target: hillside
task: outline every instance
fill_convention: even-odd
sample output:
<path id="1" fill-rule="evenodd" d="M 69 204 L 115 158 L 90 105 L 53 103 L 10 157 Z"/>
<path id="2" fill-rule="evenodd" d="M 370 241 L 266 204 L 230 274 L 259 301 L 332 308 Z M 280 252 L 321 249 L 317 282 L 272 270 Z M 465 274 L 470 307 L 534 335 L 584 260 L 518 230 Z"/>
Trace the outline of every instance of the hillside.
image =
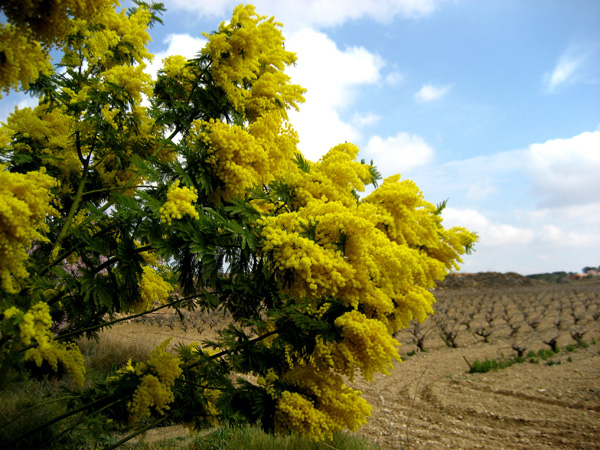
<path id="1" fill-rule="evenodd" d="M 487 288 L 522 287 L 533 286 L 542 286 L 547 284 L 546 282 L 529 278 L 513 272 L 504 273 L 494 272 L 483 272 L 479 273 L 455 273 L 451 274 L 442 282 L 438 284 L 438 289 L 456 289 L 486 287 Z"/>

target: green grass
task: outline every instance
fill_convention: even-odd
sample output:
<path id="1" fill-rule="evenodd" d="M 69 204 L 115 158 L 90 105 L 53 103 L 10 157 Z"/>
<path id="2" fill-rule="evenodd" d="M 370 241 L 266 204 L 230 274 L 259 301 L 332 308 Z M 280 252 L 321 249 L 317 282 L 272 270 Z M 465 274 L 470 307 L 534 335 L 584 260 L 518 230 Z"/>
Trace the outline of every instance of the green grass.
<path id="1" fill-rule="evenodd" d="M 486 358 L 484 361 L 475 360 L 470 366 L 469 373 L 484 373 L 501 369 L 511 366 L 518 363 L 522 363 L 527 361 L 531 363 L 538 363 L 543 362 L 549 366 L 561 364 L 561 362 L 553 359 L 556 355 L 560 353 L 561 349 L 557 348 L 556 350 L 548 349 L 541 349 L 537 352 L 531 351 L 524 358 L 522 357 L 491 359 Z M 577 350 L 577 347 L 586 348 L 590 345 L 584 343 L 574 345 L 567 345 L 564 349 L 568 352 L 573 352 Z M 572 358 L 568 357 L 567 361 L 572 361 Z"/>
<path id="2" fill-rule="evenodd" d="M 553 359 L 556 355 L 560 353 L 561 349 L 557 345 L 556 349 L 541 349 L 537 352 L 531 351 L 525 357 L 521 357 L 493 359 L 486 359 L 483 361 L 475 360 L 470 366 L 469 373 L 484 373 L 509 367 L 517 363 L 522 363 L 526 361 L 533 363 L 538 363 L 543 362 L 549 366 L 562 364 L 561 362 Z M 577 351 L 578 348 L 588 348 L 589 344 L 583 341 L 576 344 L 570 344 L 565 346 L 565 350 L 570 353 Z M 568 356 L 567 361 L 571 362 L 572 358 Z"/>
<path id="3" fill-rule="evenodd" d="M 86 378 L 93 380 L 97 378 L 101 380 L 118 369 L 126 365 L 130 358 L 134 361 L 146 361 L 151 354 L 152 348 L 147 342 L 124 342 L 113 336 L 107 334 L 100 336 L 98 341 L 91 339 L 79 339 L 78 344 L 84 357 L 87 373 Z"/>
<path id="4" fill-rule="evenodd" d="M 514 364 L 524 362 L 525 360 L 524 358 L 517 357 L 509 359 L 487 359 L 487 358 L 483 361 L 476 360 L 471 364 L 470 373 L 484 373 L 501 369 L 512 366 Z"/>
<path id="5" fill-rule="evenodd" d="M 264 432 L 259 427 L 246 426 L 244 427 L 228 427 L 218 428 L 208 433 L 204 433 L 194 436 L 180 437 L 151 442 L 141 441 L 137 443 L 126 444 L 124 448 L 130 450 L 236 450 L 240 449 L 247 450 L 325 450 L 329 449 L 340 450 L 381 450 L 376 446 L 363 437 L 347 433 L 335 433 L 332 440 L 316 442 L 297 435 L 271 435 Z"/>

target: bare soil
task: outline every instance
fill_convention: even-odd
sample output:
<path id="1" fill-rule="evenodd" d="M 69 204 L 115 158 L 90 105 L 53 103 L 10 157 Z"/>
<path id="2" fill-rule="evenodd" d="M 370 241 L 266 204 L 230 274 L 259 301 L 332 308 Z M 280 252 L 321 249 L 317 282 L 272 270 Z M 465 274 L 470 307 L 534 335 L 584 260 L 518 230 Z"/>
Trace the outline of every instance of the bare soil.
<path id="1" fill-rule="evenodd" d="M 470 375 L 467 361 L 501 357 L 502 345 L 478 344 L 464 348 L 432 350 L 412 356 L 396 366 L 389 376 L 377 376 L 372 383 L 360 382 L 356 384 L 373 407 L 373 415 L 361 432 L 386 449 L 600 449 L 600 348 L 595 346 L 556 356 L 553 360 L 561 364 L 532 363 L 524 362 L 501 370 Z"/>
<path id="2" fill-rule="evenodd" d="M 501 337 L 508 332 L 507 325 L 497 321 L 498 327 L 487 343 L 463 328 L 457 341 L 459 348 L 448 348 L 436 332 L 432 332 L 426 343 L 428 351 L 412 354 L 415 349 L 408 330 L 399 335 L 403 362 L 396 363 L 390 375 L 377 375 L 372 382 L 357 380 L 352 384 L 361 390 L 373 408 L 373 415 L 359 433 L 386 449 L 600 449 L 600 344 L 600 330 L 597 326 L 598 322 L 589 320 L 585 341 L 594 343 L 587 348 L 565 349 L 566 345 L 574 343 L 568 332 L 562 333 L 558 342 L 563 350 L 549 361 L 517 363 L 507 368 L 485 373 L 469 373 L 470 366 L 476 360 L 509 358 L 514 356 L 508 340 Z M 451 290 L 453 301 L 461 301 L 460 291 L 469 288 L 483 289 L 482 283 L 496 290 L 494 294 L 485 294 L 499 303 L 516 295 L 513 288 L 541 290 L 538 299 L 549 298 L 547 305 L 563 304 L 558 295 L 568 295 L 584 304 L 592 299 L 590 311 L 598 307 L 600 283 L 584 292 L 550 291 L 547 285 L 529 282 L 514 274 L 490 276 L 486 278 L 476 277 L 456 279 L 439 288 Z M 206 337 L 218 320 L 189 319 L 185 330 L 163 318 L 155 322 L 129 323 L 116 326 L 109 332 L 113 337 L 129 341 L 142 339 L 149 344 L 156 345 L 169 336 L 176 336 L 174 341 L 189 343 Z M 542 338 L 528 344 L 531 350 L 548 349 Z M 547 318 L 547 330 L 552 331 L 551 319 Z M 543 337 L 543 325 L 535 333 Z M 567 309 L 561 310 L 566 317 Z"/>

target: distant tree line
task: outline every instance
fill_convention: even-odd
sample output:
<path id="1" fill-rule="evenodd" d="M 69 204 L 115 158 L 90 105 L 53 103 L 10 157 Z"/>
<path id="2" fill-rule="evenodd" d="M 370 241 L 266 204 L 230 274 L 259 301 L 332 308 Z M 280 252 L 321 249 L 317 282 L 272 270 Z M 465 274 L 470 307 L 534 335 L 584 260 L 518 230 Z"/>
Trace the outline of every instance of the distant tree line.
<path id="1" fill-rule="evenodd" d="M 545 273 L 527 275 L 527 278 L 535 279 L 544 281 L 550 283 L 565 283 L 569 281 L 569 276 L 578 275 L 574 272 L 557 271 L 559 272 Z M 600 266 L 598 267 L 587 266 L 582 269 L 582 273 L 588 276 L 585 278 L 589 278 L 600 275 Z"/>

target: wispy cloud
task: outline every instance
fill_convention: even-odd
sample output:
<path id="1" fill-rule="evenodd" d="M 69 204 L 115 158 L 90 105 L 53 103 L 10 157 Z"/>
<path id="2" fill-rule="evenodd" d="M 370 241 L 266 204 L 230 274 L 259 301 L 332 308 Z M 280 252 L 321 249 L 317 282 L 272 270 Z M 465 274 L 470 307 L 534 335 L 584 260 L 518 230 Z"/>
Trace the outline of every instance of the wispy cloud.
<path id="1" fill-rule="evenodd" d="M 385 76 L 385 81 L 388 85 L 392 86 L 396 86 L 402 83 L 404 79 L 403 75 L 399 72 L 398 71 L 394 71 L 389 73 Z"/>
<path id="2" fill-rule="evenodd" d="M 258 14 L 273 16 L 285 25 L 286 30 L 297 30 L 304 27 L 321 28 L 341 25 L 346 22 L 366 17 L 382 23 L 388 23 L 396 17 L 417 18 L 423 17 L 431 14 L 435 11 L 438 0 L 380 0 L 376 2 L 370 2 L 362 0 L 346 0 L 342 3 L 338 0 L 291 0 L 287 1 L 275 0 L 255 0 L 251 3 L 256 6 Z M 167 6 L 192 11 L 202 16 L 220 17 L 228 14 L 238 4 L 240 0 L 169 0 Z"/>
<path id="3" fill-rule="evenodd" d="M 380 121 L 382 117 L 371 112 L 363 114 L 359 113 L 355 113 L 352 118 L 352 124 L 357 127 L 363 127 L 367 126 L 372 125 Z"/>
<path id="4" fill-rule="evenodd" d="M 547 92 L 552 93 L 558 90 L 561 86 L 575 82 L 581 79 L 581 73 L 593 52 L 593 49 L 585 49 L 580 46 L 571 46 L 566 52 L 561 55 L 553 70 L 544 75 L 544 84 Z"/>
<path id="5" fill-rule="evenodd" d="M 429 84 L 425 84 L 419 91 L 414 94 L 415 99 L 419 102 L 425 103 L 441 99 L 444 96 L 449 92 L 452 86 L 448 85 L 444 86 L 436 86 Z"/>

